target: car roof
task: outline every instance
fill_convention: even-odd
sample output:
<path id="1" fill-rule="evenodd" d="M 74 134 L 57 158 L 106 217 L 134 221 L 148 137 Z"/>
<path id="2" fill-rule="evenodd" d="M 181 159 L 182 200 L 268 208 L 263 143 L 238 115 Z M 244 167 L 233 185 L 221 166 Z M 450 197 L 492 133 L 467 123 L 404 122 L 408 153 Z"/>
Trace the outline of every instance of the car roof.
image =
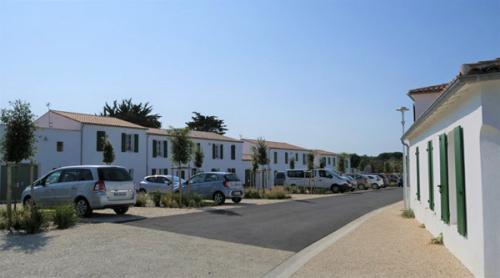
<path id="1" fill-rule="evenodd" d="M 78 168 L 84 169 L 93 168 L 121 168 L 126 169 L 125 167 L 116 165 L 76 165 L 72 166 L 65 166 L 54 169 L 55 170 L 69 169 L 70 167 L 71 169 Z"/>

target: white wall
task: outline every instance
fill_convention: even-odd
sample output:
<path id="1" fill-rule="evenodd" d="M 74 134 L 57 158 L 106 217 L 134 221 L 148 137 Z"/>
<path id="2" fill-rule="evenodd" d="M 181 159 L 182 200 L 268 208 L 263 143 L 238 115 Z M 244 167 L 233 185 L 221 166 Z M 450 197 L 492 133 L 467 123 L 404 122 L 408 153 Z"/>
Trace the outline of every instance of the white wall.
<path id="1" fill-rule="evenodd" d="M 432 104 L 435 100 L 439 97 L 440 93 L 425 93 L 423 94 L 417 94 L 413 95 L 414 100 L 415 114 L 415 119 L 418 119 Z"/>
<path id="2" fill-rule="evenodd" d="M 38 128 L 39 127 L 50 128 L 54 128 L 70 130 L 80 130 L 81 128 L 81 123 L 78 122 L 59 115 L 51 111 L 50 111 L 39 117 L 35 122 Z"/>
<path id="3" fill-rule="evenodd" d="M 445 246 L 454 254 L 477 276 L 484 276 L 484 253 L 483 218 L 478 216 L 483 215 L 482 201 L 483 202 L 480 147 L 480 134 L 482 123 L 481 95 L 478 87 L 465 86 L 462 90 L 467 90 L 439 115 L 439 119 L 425 125 L 425 129 L 410 139 L 410 205 L 415 212 L 416 218 L 419 222 L 424 223 L 429 231 L 436 236 L 443 232 Z M 456 223 L 452 220 L 449 225 L 441 221 L 441 198 L 438 186 L 440 182 L 439 145 L 439 135 L 443 133 L 450 133 L 456 126 L 462 126 L 464 134 L 464 150 L 466 189 L 467 237 L 458 234 Z M 434 181 L 433 186 L 435 207 L 434 211 L 430 210 L 428 201 L 429 191 L 429 174 L 427 151 L 427 143 L 431 139 L 433 143 L 433 163 Z M 421 201 L 416 200 L 417 187 L 415 151 L 418 145 L 420 153 L 420 189 Z M 456 196 L 453 192 L 455 185 L 450 174 L 450 208 L 456 201 Z M 454 140 L 449 135 L 448 141 Z"/>

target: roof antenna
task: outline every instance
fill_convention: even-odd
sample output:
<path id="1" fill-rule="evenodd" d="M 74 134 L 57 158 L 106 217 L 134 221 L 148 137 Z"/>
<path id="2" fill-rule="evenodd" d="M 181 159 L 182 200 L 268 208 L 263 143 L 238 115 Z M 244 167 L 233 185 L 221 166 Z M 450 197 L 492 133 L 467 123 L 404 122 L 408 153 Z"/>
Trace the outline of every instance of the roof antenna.
<path id="1" fill-rule="evenodd" d="M 50 106 L 51 106 L 50 102 L 47 102 L 46 105 L 47 108 L 49 113 L 48 112 L 49 127 L 50 128 L 52 128 L 51 114 L 50 111 L 51 113 Z"/>

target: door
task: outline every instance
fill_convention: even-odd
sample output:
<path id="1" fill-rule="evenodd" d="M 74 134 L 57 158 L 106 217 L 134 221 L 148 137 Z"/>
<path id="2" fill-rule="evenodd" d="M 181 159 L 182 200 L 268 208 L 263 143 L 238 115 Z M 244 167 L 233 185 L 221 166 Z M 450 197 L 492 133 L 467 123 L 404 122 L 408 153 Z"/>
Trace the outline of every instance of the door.
<path id="1" fill-rule="evenodd" d="M 54 206 L 57 202 L 59 192 L 57 191 L 58 185 L 61 177 L 62 171 L 58 170 L 48 174 L 43 183 L 43 186 L 38 189 L 35 193 L 35 202 L 40 204 L 43 206 Z"/>
<path id="2" fill-rule="evenodd" d="M 206 197 L 206 188 L 204 188 L 205 174 L 199 174 L 194 176 L 189 180 L 190 184 L 191 192 L 199 195 L 203 197 Z"/>
<path id="3" fill-rule="evenodd" d="M 205 181 L 202 186 L 202 192 L 203 190 L 205 196 L 209 197 L 213 195 L 213 193 L 221 187 L 223 182 L 222 177 L 216 174 L 206 174 L 205 177 Z"/>
<path id="4" fill-rule="evenodd" d="M 449 223 L 450 219 L 449 202 L 449 197 L 448 166 L 448 145 L 446 133 L 439 136 L 440 150 L 440 184 L 441 206 L 441 218 L 445 223 Z"/>

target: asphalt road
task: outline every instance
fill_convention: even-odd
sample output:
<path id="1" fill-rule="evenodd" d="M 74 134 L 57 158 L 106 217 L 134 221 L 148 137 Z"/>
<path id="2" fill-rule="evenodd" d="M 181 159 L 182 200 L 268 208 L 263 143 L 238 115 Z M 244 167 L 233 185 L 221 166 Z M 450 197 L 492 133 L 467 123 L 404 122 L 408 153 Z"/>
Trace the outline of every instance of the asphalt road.
<path id="1" fill-rule="evenodd" d="M 389 204 L 402 200 L 402 188 L 391 188 L 375 191 L 347 193 L 342 195 L 297 201 L 292 201 L 268 205 L 251 205 L 244 207 L 232 209 L 210 209 L 205 212 L 164 217 L 152 218 L 124 224 L 133 226 L 171 232 L 193 236 L 288 251 L 297 252 L 338 229 L 355 219 L 371 211 Z"/>

